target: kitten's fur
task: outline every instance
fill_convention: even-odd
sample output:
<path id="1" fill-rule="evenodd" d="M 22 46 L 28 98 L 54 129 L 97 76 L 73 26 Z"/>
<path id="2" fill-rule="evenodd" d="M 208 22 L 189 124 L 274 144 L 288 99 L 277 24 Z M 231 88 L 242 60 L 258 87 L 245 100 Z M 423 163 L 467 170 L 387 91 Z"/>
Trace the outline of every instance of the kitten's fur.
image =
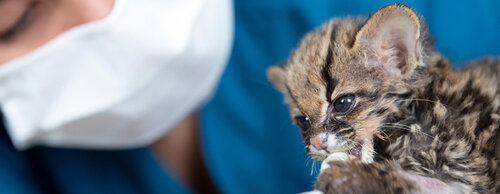
<path id="1" fill-rule="evenodd" d="M 294 123 L 302 126 L 302 136 L 308 152 L 314 159 L 323 160 L 331 166 L 321 172 L 315 187 L 328 193 L 362 193 L 366 192 L 385 193 L 425 193 L 430 192 L 453 193 L 459 192 L 470 193 L 500 192 L 497 149 L 500 138 L 497 133 L 500 122 L 500 63 L 492 59 L 479 60 L 460 71 L 452 69 L 447 60 L 434 51 L 425 27 L 412 9 L 400 4 L 392 4 L 380 9 L 367 19 L 355 18 L 333 19 L 306 35 L 284 65 L 269 67 L 267 76 L 279 90 L 284 93 Z M 333 107 L 339 97 L 352 93 L 355 97 L 354 104 L 348 112 L 340 113 Z"/>

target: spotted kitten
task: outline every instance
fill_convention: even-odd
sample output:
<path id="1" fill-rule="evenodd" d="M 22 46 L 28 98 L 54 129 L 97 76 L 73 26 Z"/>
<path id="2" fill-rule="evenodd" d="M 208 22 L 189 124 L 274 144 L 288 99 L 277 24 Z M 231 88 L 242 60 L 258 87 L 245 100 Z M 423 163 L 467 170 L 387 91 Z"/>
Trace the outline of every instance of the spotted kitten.
<path id="1" fill-rule="evenodd" d="M 270 80 L 284 95 L 294 122 L 301 130 L 302 138 L 311 157 L 323 161 L 324 167 L 314 188 L 327 193 L 492 193 L 500 192 L 498 149 L 500 137 L 497 133 L 500 122 L 500 97 L 499 93 L 500 75 L 500 62 L 493 59 L 483 59 L 472 63 L 462 70 L 452 69 L 447 60 L 434 51 L 425 27 L 412 9 L 402 4 L 393 4 L 381 8 L 368 18 L 335 18 L 305 36 L 284 65 L 270 67 L 267 73 Z"/>

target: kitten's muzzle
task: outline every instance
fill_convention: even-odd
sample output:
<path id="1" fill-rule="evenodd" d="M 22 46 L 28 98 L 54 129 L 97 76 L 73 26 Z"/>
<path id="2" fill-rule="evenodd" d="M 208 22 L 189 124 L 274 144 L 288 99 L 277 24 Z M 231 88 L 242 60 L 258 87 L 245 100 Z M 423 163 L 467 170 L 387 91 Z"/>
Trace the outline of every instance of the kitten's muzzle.
<path id="1" fill-rule="evenodd" d="M 312 152 L 309 154 L 317 154 L 322 155 L 325 157 L 335 153 L 344 153 L 346 157 L 343 159 L 354 160 L 361 159 L 362 155 L 362 148 L 361 144 L 357 143 L 350 143 L 344 138 L 338 136 L 330 132 L 322 132 L 318 134 L 313 136 L 309 140 L 310 148 Z"/>

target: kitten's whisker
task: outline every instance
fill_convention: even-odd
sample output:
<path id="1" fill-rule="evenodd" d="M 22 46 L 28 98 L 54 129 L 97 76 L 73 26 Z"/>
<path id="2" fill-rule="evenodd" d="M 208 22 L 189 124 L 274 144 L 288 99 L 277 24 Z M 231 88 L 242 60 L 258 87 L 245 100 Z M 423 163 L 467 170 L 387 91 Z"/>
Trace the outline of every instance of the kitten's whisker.
<path id="1" fill-rule="evenodd" d="M 320 161 L 315 160 L 316 165 L 315 165 L 314 169 L 314 173 L 318 173 L 317 165 L 319 164 L 316 164 Z"/>
<path id="2" fill-rule="evenodd" d="M 365 149 L 374 153 L 375 155 L 378 154 L 371 145 L 371 147 L 366 147 L 362 144 L 359 142 L 354 142 L 355 145 L 360 145 L 362 149 L 362 150 L 366 150 Z"/>
<path id="3" fill-rule="evenodd" d="M 397 123 L 385 123 L 388 124 L 393 125 L 404 126 L 410 128 L 411 128 L 411 126 L 403 124 Z"/>
<path id="4" fill-rule="evenodd" d="M 415 131 L 424 135 L 432 139 L 433 141 L 435 138 L 435 136 L 433 136 L 424 132 L 420 130 L 411 130 L 413 129 L 409 127 L 404 125 L 400 126 L 394 125 L 381 125 L 382 129 L 384 127 L 397 129 L 401 129 L 409 131 Z M 437 141 L 441 144 L 443 144 L 443 142 L 441 142 L 438 138 Z"/>
<path id="5" fill-rule="evenodd" d="M 437 101 L 435 101 L 427 99 L 420 99 L 417 98 L 413 99 L 400 99 L 396 100 L 396 102 L 403 101 L 416 101 L 427 102 L 436 103 L 434 104 L 439 103 L 444 106 L 448 109 L 453 110 L 451 111 L 456 111 L 455 109 L 444 104 Z"/>
<path id="6" fill-rule="evenodd" d="M 439 103 L 436 101 L 432 101 L 434 100 L 425 99 L 412 98 L 408 99 L 400 99 L 396 100 L 397 102 L 402 101 L 422 101 L 426 102 Z"/>
<path id="7" fill-rule="evenodd" d="M 312 163 L 310 175 L 312 176 L 315 172 L 316 174 L 316 170 L 317 160 L 313 159 L 313 163 Z"/>
<path id="8" fill-rule="evenodd" d="M 384 140 L 385 140 L 389 139 L 389 135 L 383 131 L 381 130 L 379 130 L 380 133 L 384 133 L 382 134 L 380 134 L 376 135 L 380 137 L 378 138 L 380 138 Z"/>

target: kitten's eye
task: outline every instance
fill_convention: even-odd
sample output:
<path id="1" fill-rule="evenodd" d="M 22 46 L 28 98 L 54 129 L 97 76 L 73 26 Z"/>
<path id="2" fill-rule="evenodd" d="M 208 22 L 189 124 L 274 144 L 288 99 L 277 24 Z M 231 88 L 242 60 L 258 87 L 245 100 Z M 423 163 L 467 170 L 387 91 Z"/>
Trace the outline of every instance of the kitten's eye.
<path id="1" fill-rule="evenodd" d="M 309 131 L 309 130 L 311 126 L 310 127 L 310 122 L 309 117 L 305 116 L 299 116 L 295 117 L 296 122 L 299 128 L 304 132 Z"/>
<path id="2" fill-rule="evenodd" d="M 334 108 L 336 112 L 340 113 L 344 113 L 350 110 L 354 103 L 355 97 L 353 94 L 348 94 L 337 98 L 337 99 L 334 103 Z"/>

